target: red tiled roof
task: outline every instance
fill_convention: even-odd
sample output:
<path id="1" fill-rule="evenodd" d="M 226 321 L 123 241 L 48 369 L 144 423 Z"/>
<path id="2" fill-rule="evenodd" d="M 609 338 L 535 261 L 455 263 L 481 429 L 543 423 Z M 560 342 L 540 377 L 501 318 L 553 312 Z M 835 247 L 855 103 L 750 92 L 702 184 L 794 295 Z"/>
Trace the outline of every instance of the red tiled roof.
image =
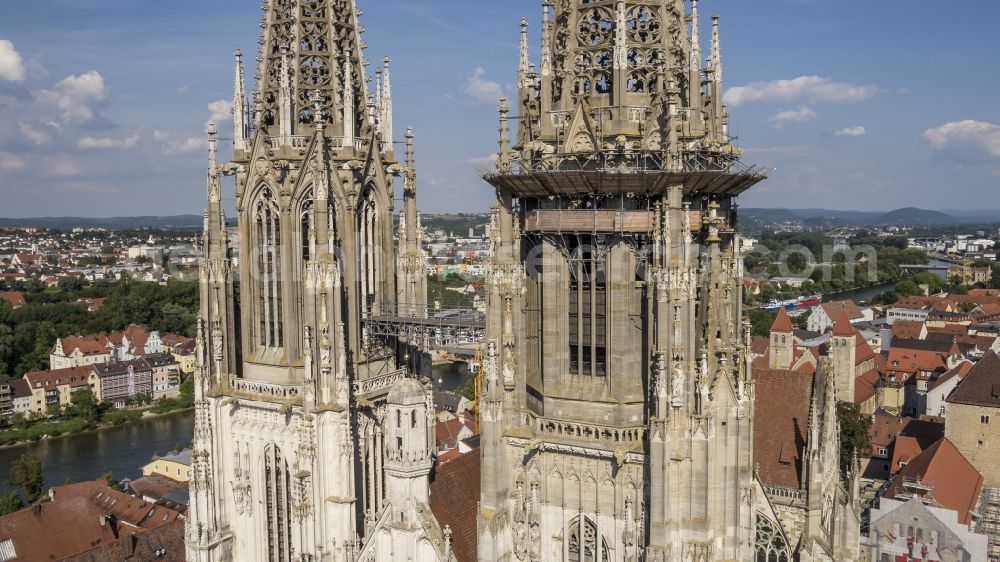
<path id="1" fill-rule="evenodd" d="M 784 308 L 780 308 L 775 320 L 771 328 L 771 332 L 782 333 L 793 333 L 793 326 L 789 316 Z"/>
<path id="2" fill-rule="evenodd" d="M 964 361 L 956 367 L 950 370 L 933 381 L 928 388 L 928 390 L 933 390 L 953 378 L 957 376 L 961 382 L 973 367 L 973 363 L 968 361 Z"/>
<path id="3" fill-rule="evenodd" d="M 833 335 L 840 337 L 849 337 L 854 336 L 855 332 L 848 313 L 847 307 L 843 306 L 835 308 L 835 316 L 832 317 L 834 321 L 833 330 Z"/>
<path id="4" fill-rule="evenodd" d="M 795 371 L 774 370 L 754 368 L 753 375 L 756 391 L 753 454 L 760 480 L 765 483 L 790 488 L 799 488 L 801 484 L 802 451 L 806 443 L 814 380 L 814 375 Z"/>
<path id="5" fill-rule="evenodd" d="M 769 347 L 770 342 L 769 338 L 760 336 L 756 336 L 752 339 L 751 346 L 753 355 L 764 355 L 767 351 Z"/>
<path id="6" fill-rule="evenodd" d="M 877 354 L 868 342 L 860 332 L 856 333 L 855 362 L 856 366 L 861 364 L 873 358 Z"/>
<path id="7" fill-rule="evenodd" d="M 850 321 L 862 319 L 864 315 L 854 301 L 847 300 L 824 303 L 821 305 L 824 310 L 830 319 L 836 322 L 839 316 L 841 310 L 845 310 Z"/>
<path id="8" fill-rule="evenodd" d="M 891 333 L 893 338 L 910 339 L 915 340 L 920 339 L 924 325 L 924 322 L 911 320 L 897 320 L 892 324 Z"/>
<path id="9" fill-rule="evenodd" d="M 891 371 L 908 373 L 927 372 L 944 372 L 948 369 L 945 358 L 942 354 L 932 351 L 917 349 L 910 349 L 898 346 L 895 341 L 889 351 L 887 370 Z"/>
<path id="10" fill-rule="evenodd" d="M 104 336 L 68 336 L 61 339 L 63 354 L 67 357 L 73 354 L 74 350 L 79 349 L 82 355 L 86 356 L 91 355 L 99 355 L 108 353 L 108 339 Z M 56 347 L 53 347 L 53 353 Z"/>
<path id="11" fill-rule="evenodd" d="M 897 477 L 886 490 L 885 497 L 894 498 L 903 491 L 906 482 L 918 481 L 931 488 L 930 495 L 937 506 L 957 512 L 959 521 L 963 524 L 968 524 L 971 512 L 978 503 L 983 484 L 983 477 L 968 461 L 948 439 L 942 438 L 921 453 L 897 473 Z"/>
<path id="12" fill-rule="evenodd" d="M 995 352 L 990 351 L 971 369 L 956 389 L 947 400 L 950 403 L 964 404 L 987 407 L 1000 408 L 1000 359 Z"/>
<path id="13" fill-rule="evenodd" d="M 85 366 L 73 367 L 54 370 L 30 372 L 24 375 L 24 379 L 32 389 L 37 388 L 52 387 L 69 384 L 73 387 L 86 386 L 91 370 L 91 366 L 87 365 Z"/>
<path id="14" fill-rule="evenodd" d="M 900 462 L 904 466 L 922 453 L 924 449 L 917 438 L 913 436 L 903 435 L 898 435 L 894 441 L 890 470 L 890 474 L 894 474 L 902 468 Z"/>
<path id="15" fill-rule="evenodd" d="M 437 466 L 430 488 L 430 508 L 442 528 L 450 527 L 452 534 L 452 550 L 458 562 L 475 562 L 477 558 L 477 535 L 478 505 L 480 497 L 480 482 L 481 450 L 475 450 L 448 462 L 442 463 Z"/>
<path id="16" fill-rule="evenodd" d="M 11 539 L 19 560 L 60 560 L 106 547 L 134 533 L 139 536 L 151 529 L 161 528 L 179 521 L 180 516 L 176 511 L 149 503 L 108 487 L 105 481 L 100 480 L 56 487 L 52 489 L 51 500 L 18 511 L 0 518 L 0 540 Z M 183 552 L 175 550 L 170 560 L 183 560 Z"/>
<path id="17" fill-rule="evenodd" d="M 19 307 L 25 305 L 26 301 L 22 293 L 18 292 L 0 292 L 0 300 L 4 300 L 11 304 L 12 307 Z"/>
<path id="18" fill-rule="evenodd" d="M 878 384 L 881 378 L 881 375 L 878 369 L 872 369 L 855 379 L 854 404 L 861 404 L 874 397 L 877 393 Z"/>

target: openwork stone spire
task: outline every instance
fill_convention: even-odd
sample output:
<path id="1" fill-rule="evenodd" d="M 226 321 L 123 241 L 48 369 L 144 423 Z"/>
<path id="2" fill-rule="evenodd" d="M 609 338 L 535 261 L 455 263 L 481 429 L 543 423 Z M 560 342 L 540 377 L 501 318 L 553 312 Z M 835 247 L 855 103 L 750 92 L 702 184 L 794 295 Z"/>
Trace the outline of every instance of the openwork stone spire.
<path id="1" fill-rule="evenodd" d="M 262 105 L 262 127 L 271 136 L 279 136 L 282 130 L 296 136 L 308 135 L 313 124 L 314 100 L 318 100 L 319 110 L 331 136 L 352 138 L 369 134 L 363 128 L 369 122 L 364 101 L 368 96 L 361 28 L 358 23 L 358 11 L 354 0 L 265 0 L 262 22 L 263 28 L 256 93 Z M 287 115 L 283 113 L 282 100 L 287 75 L 289 100 Z M 284 77 L 282 67 L 288 68 Z"/>

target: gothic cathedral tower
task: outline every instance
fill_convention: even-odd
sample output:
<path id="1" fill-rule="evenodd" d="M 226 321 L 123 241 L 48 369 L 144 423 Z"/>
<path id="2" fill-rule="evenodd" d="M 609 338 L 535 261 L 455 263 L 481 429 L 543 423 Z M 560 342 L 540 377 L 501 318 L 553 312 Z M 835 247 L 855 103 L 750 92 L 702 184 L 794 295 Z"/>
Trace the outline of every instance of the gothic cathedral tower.
<path id="1" fill-rule="evenodd" d="M 529 62 L 527 23 L 522 21 L 516 138 L 510 139 L 511 103 L 501 100 L 498 169 L 485 178 L 497 191 L 493 217 L 485 394 L 481 400 L 483 457 L 478 560 L 599 562 L 751 560 L 753 556 L 756 487 L 752 460 L 753 384 L 749 375 L 747 329 L 741 329 L 741 262 L 735 198 L 765 177 L 742 163 L 728 127 L 717 16 L 712 18 L 711 54 L 703 65 L 696 0 L 688 13 L 684 0 L 545 0 L 539 67 Z"/>
<path id="2" fill-rule="evenodd" d="M 389 307 L 424 308 L 426 299 L 415 202 L 412 133 L 406 133 L 406 163 L 394 159 L 391 84 L 388 59 L 379 67 L 374 88 L 369 85 L 355 0 L 264 0 L 255 90 L 250 101 L 245 94 L 242 60 L 237 52 L 234 105 L 234 161 L 220 167 L 216 161 L 216 131 L 209 131 L 210 157 L 202 268 L 191 509 L 187 533 L 188 559 L 194 562 L 239 560 L 302 561 L 355 561 L 392 505 L 423 509 L 419 499 L 393 497 L 392 479 L 403 473 L 414 490 L 426 487 L 425 465 L 433 443 L 426 419 L 415 421 L 405 443 L 421 461 L 413 467 L 399 459 L 398 447 L 384 444 L 383 422 L 392 406 L 386 399 L 397 385 L 408 413 L 416 418 L 422 385 L 406 378 L 406 343 L 366 333 L 365 318 Z M 239 239 L 228 237 L 222 205 L 221 175 L 234 176 Z M 404 177 L 404 210 L 397 255 L 393 227 L 393 177 Z M 426 541 L 411 548 L 425 559 L 448 560 L 448 553 Z M 391 560 L 395 551 L 377 552 L 377 560 Z M 433 522 L 424 521 L 424 535 L 433 534 Z"/>

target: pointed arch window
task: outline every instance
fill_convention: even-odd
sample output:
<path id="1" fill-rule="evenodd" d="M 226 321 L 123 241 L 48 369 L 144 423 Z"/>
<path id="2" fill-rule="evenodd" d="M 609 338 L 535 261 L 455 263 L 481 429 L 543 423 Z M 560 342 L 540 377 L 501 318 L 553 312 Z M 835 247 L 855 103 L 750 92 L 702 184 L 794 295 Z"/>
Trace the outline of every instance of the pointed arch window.
<path id="1" fill-rule="evenodd" d="M 569 562 L 600 562 L 611 559 L 608 546 L 603 536 L 599 536 L 596 524 L 587 517 L 579 517 L 570 522 L 569 534 Z"/>
<path id="2" fill-rule="evenodd" d="M 255 255 L 255 276 L 258 306 L 259 325 L 258 344 L 267 347 L 281 347 L 283 342 L 281 257 L 281 227 L 279 210 L 271 188 L 264 188 L 255 207 L 253 248 Z"/>
<path id="3" fill-rule="evenodd" d="M 370 186 L 359 211 L 359 219 L 360 235 L 358 239 L 362 305 L 365 311 L 373 311 L 377 303 L 377 299 L 380 275 L 380 259 L 381 253 L 380 242 L 379 213 L 373 193 L 374 186 Z"/>
<path id="4" fill-rule="evenodd" d="M 790 562 L 789 549 L 783 534 L 775 522 L 764 516 L 758 515 L 757 519 L 755 549 L 755 562 Z"/>
<path id="5" fill-rule="evenodd" d="M 291 524 L 291 503 L 289 496 L 291 485 L 291 480 L 287 463 L 278 447 L 270 443 L 265 450 L 264 466 L 265 484 L 265 498 L 267 514 L 268 548 L 268 560 L 272 562 L 285 562 L 291 560 L 292 537 Z"/>
<path id="6" fill-rule="evenodd" d="M 302 261 L 305 262 L 314 258 L 316 253 L 315 244 L 315 226 L 313 218 L 313 202 L 311 194 L 303 204 L 299 222 L 300 232 L 300 238 L 302 253 Z"/>

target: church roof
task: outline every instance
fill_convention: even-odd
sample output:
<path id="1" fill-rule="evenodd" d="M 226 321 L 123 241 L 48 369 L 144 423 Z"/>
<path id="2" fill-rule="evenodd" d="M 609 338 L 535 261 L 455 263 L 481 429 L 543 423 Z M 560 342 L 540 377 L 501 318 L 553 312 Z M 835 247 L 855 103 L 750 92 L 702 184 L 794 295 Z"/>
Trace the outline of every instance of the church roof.
<path id="1" fill-rule="evenodd" d="M 480 450 L 477 449 L 448 462 L 438 464 L 430 488 L 430 508 L 442 529 L 450 527 L 452 534 L 452 550 L 458 562 L 475 562 L 477 558 L 477 536 L 478 504 L 480 497 Z"/>
<path id="2" fill-rule="evenodd" d="M 776 318 L 771 328 L 771 332 L 782 333 L 793 333 L 793 326 L 787 312 L 784 308 L 780 308 Z"/>
<path id="3" fill-rule="evenodd" d="M 1000 358 L 995 352 L 991 351 L 984 356 L 969 372 L 948 399 L 948 403 L 954 403 L 997 408 L 1000 407 Z"/>
<path id="4" fill-rule="evenodd" d="M 834 316 L 833 335 L 839 337 L 853 337 L 855 333 L 853 326 L 849 317 L 847 307 L 839 307 L 835 312 L 836 316 Z"/>
<path id="5" fill-rule="evenodd" d="M 754 457 L 759 478 L 762 483 L 797 489 L 802 485 L 802 453 L 807 441 L 810 406 L 813 393 L 814 375 L 798 371 L 754 369 L 754 378 L 756 390 L 754 431 L 753 435 Z"/>

